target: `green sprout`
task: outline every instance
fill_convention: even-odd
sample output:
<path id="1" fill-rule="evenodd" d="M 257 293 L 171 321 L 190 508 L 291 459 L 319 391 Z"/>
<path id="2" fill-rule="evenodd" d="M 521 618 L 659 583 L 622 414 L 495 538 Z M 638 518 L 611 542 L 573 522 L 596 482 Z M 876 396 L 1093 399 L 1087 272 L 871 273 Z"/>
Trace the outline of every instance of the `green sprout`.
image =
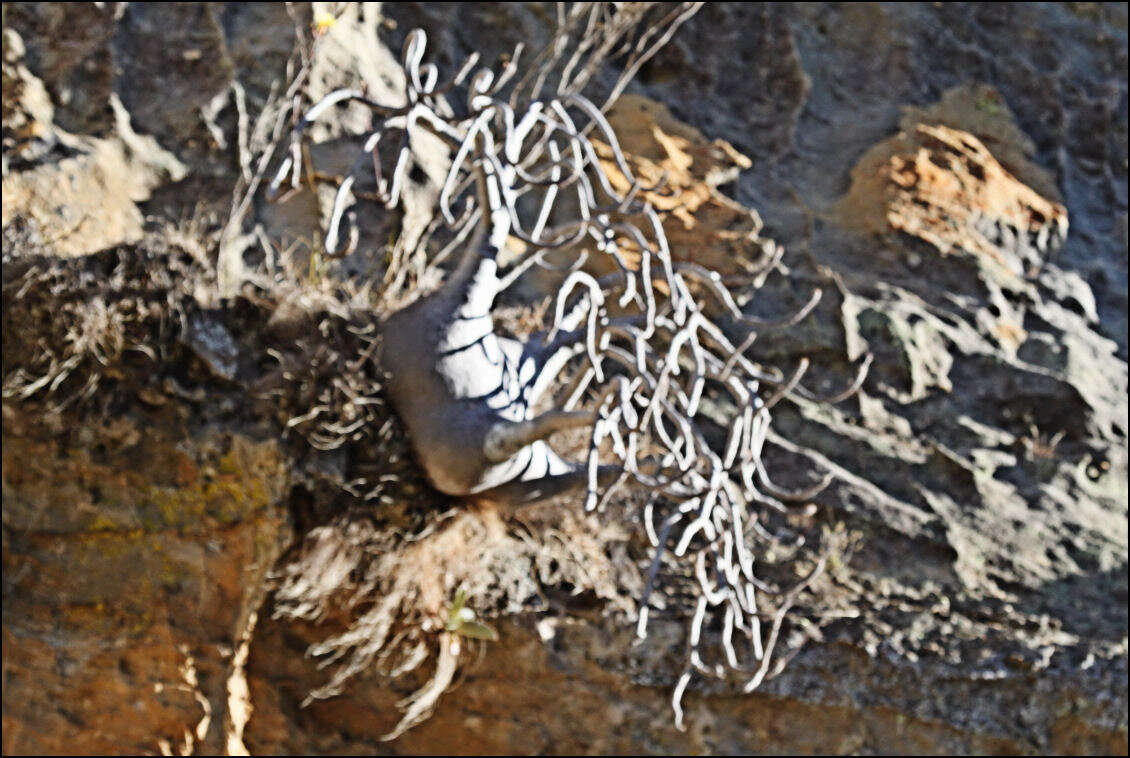
<path id="1" fill-rule="evenodd" d="M 475 614 L 473 610 L 465 606 L 466 595 L 463 589 L 459 589 L 445 620 L 445 627 L 448 632 L 458 634 L 465 637 L 496 642 L 499 638 L 496 630 L 481 622 L 475 620 Z"/>

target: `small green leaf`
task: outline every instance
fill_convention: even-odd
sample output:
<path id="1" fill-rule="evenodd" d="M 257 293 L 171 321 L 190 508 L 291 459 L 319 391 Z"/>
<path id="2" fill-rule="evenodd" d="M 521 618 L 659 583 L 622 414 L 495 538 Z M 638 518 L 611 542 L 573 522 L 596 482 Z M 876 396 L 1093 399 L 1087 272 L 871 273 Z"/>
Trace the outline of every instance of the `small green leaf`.
<path id="1" fill-rule="evenodd" d="M 499 638 L 497 632 L 491 627 L 480 622 L 472 621 L 468 621 L 461 624 L 457 629 L 453 630 L 459 635 L 471 638 L 492 641 L 497 641 Z"/>

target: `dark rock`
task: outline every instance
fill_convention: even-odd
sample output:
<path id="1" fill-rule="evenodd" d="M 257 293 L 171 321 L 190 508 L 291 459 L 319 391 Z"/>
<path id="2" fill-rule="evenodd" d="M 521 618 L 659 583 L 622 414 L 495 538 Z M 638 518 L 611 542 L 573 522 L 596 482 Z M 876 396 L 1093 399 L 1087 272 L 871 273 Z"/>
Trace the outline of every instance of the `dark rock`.
<path id="1" fill-rule="evenodd" d="M 813 358 L 812 389 L 835 390 L 865 352 L 876 358 L 860 396 L 836 406 L 790 399 L 777 406 L 766 454 L 787 483 L 809 483 L 815 468 L 836 474 L 817 511 L 839 534 L 826 577 L 802 598 L 787 644 L 810 640 L 781 674 L 750 696 L 735 682 L 695 682 L 686 695 L 688 733 L 673 729 L 668 699 L 686 653 L 677 595 L 641 646 L 626 623 L 647 557 L 636 543 L 632 504 L 598 522 L 566 508 L 511 518 L 455 506 L 424 486 L 368 360 L 372 311 L 327 295 L 332 286 L 379 275 L 394 233 L 414 252 L 449 156 L 413 138 L 419 170 L 404 217 L 357 198 L 362 244 L 353 257 L 328 265 L 315 259 L 332 184 L 273 206 L 253 202 L 247 222 L 276 244 L 286 288 L 265 277 L 222 300 L 209 273 L 215 237 L 180 256 L 168 232 L 198 207 L 225 214 L 239 174 L 232 81 L 241 82 L 252 117 L 264 104 L 313 8 L 275 4 L 23 4 L 4 5 L 4 752 L 223 750 L 262 752 L 975 752 L 1126 753 L 1127 720 L 1126 8 L 1097 4 L 708 4 L 641 73 L 616 116 L 641 167 L 683 166 L 665 221 L 682 254 L 741 269 L 786 244 L 785 264 L 744 308 L 764 317 L 796 307 L 818 285 L 825 299 L 802 324 L 760 336 L 749 355 L 777 366 Z M 430 664 L 394 681 L 367 672 L 339 683 L 341 694 L 300 707 L 331 676 L 306 655 L 372 639 L 358 622 L 388 595 L 354 551 L 376 560 L 429 550 L 429 565 L 395 574 L 441 609 L 460 579 L 475 579 L 476 610 L 501 632 L 429 719 L 390 744 L 379 741 L 397 722 L 396 702 L 426 683 Z M 433 60 L 449 71 L 477 48 L 489 64 L 519 41 L 547 40 L 554 12 L 538 4 L 398 4 L 347 10 L 327 31 L 314 66 L 317 91 L 362 84 L 380 98 L 397 95 L 396 51 L 410 28 L 427 28 Z M 317 169 L 336 176 L 351 164 L 362 115 L 344 108 L 310 152 Z M 346 607 L 267 600 L 268 572 L 348 590 Z M 330 530 L 355 540 L 319 566 L 332 577 L 287 574 L 292 527 L 296 554 Z"/>

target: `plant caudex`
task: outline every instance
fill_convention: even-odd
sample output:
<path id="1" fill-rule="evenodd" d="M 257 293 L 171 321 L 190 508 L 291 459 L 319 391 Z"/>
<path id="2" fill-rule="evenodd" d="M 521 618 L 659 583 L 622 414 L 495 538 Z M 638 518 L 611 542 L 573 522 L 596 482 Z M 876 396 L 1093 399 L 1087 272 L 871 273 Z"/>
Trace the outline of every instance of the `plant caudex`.
<path id="1" fill-rule="evenodd" d="M 439 214 L 452 239 L 439 258 L 461 249 L 460 258 L 439 288 L 388 317 L 382 328 L 388 397 L 409 431 L 413 447 L 430 481 L 442 492 L 515 505 L 582 490 L 586 510 L 598 509 L 628 485 L 648 492 L 642 520 L 655 552 L 639 604 L 638 636 L 646 637 L 652 591 L 666 551 L 694 568 L 698 597 L 690 627 L 687 661 L 672 702 L 681 723 L 681 697 L 693 671 L 720 676 L 726 668 L 748 673 L 748 691 L 765 678 L 784 614 L 804 582 L 786 591 L 758 579 L 751 541 L 776 541 L 762 516 L 810 499 L 830 481 L 794 492 L 774 484 L 761 458 L 773 406 L 788 395 L 817 399 L 799 383 L 809 363 L 804 359 L 790 377 L 745 357 L 758 334 L 799 322 L 817 305 L 819 290 L 796 314 L 771 322 L 743 314 L 719 273 L 672 257 L 659 217 L 640 194 L 658 189 L 641 187 L 601 110 L 575 91 L 540 98 L 540 84 L 506 100 L 500 94 L 517 73 L 517 52 L 498 76 L 484 68 L 468 78 L 477 58 L 473 55 L 451 80 L 441 81 L 435 64 L 422 64 L 426 35 L 416 29 L 405 43 L 406 105 L 395 107 L 374 101 L 358 90 L 337 90 L 310 108 L 293 133 L 292 148 L 270 185 L 272 195 L 300 184 L 303 131 L 336 104 L 359 103 L 372 110 L 375 125 L 364 138 L 364 152 L 339 186 L 324 246 L 329 255 L 344 255 L 358 238 L 347 206 L 363 162 L 372 161 L 380 197 L 389 208 L 398 205 L 412 161 L 411 136 L 420 129 L 441 137 L 455 153 L 439 197 Z M 522 342 L 495 333 L 492 310 L 496 297 L 533 266 L 547 266 L 547 253 L 574 251 L 553 305 L 552 325 Z M 580 462 L 564 460 L 546 442 L 552 435 L 569 429 L 589 429 L 588 455 Z M 725 665 L 706 665 L 701 655 L 706 618 L 717 620 Z M 703 410 L 708 400 L 716 427 L 723 412 L 724 444 L 707 442 Z M 400 135 L 391 175 L 382 175 L 380 150 Z M 503 269 L 503 248 L 510 236 L 524 242 L 526 250 Z M 465 112 L 457 117 L 444 97 L 466 82 Z M 763 591 L 780 595 L 766 629 L 758 598 Z M 601 164 L 602 154 L 631 184 L 619 193 Z M 754 288 L 781 259 L 779 247 L 749 279 Z M 597 277 L 583 267 L 597 257 L 611 263 L 612 274 Z M 861 385 L 869 358 L 850 387 L 827 402 L 844 399 Z M 447 619 L 465 629 L 471 619 Z"/>

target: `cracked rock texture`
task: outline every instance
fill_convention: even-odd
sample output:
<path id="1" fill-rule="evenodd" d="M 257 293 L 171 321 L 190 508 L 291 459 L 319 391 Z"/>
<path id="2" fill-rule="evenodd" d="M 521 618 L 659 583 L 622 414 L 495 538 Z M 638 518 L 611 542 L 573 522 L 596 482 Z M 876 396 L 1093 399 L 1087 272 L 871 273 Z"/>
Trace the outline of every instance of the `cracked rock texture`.
<path id="1" fill-rule="evenodd" d="M 254 114 L 280 76 L 294 40 L 294 23 L 282 4 L 3 4 L 4 409 L 3 414 L 3 752 L 447 753 L 852 752 L 1127 753 L 1127 17 L 1125 4 L 707 4 L 646 67 L 610 116 L 642 177 L 668 172 L 672 192 L 656 200 L 676 254 L 729 273 L 782 244 L 788 276 L 773 276 L 745 308 L 762 317 L 801 305 L 815 286 L 825 291 L 817 310 L 797 326 L 757 341 L 754 357 L 783 366 L 811 357 L 815 391 L 840 386 L 851 362 L 869 351 L 875 363 L 860 395 L 835 406 L 786 401 L 774 412 L 773 465 L 800 483 L 815 462 L 838 475 L 820 501 L 846 540 L 806 603 L 808 644 L 754 695 L 741 695 L 740 682 L 697 682 L 687 694 L 687 731 L 674 730 L 668 701 L 684 642 L 678 619 L 657 619 L 648 647 L 635 646 L 623 613 L 635 588 L 628 579 L 561 580 L 564 570 L 506 579 L 515 588 L 481 611 L 499 631 L 426 721 L 392 742 L 379 741 L 397 722 L 396 702 L 421 684 L 361 675 L 333 697 L 300 706 L 326 680 L 307 648 L 350 625 L 347 614 L 299 622 L 275 615 L 271 587 L 283 557 L 338 504 L 320 494 L 372 467 L 409 465 L 402 445 L 372 443 L 324 454 L 305 446 L 286 421 L 333 395 L 332 332 L 317 320 L 318 288 L 221 301 L 214 292 L 214 240 L 239 172 L 234 81 Z M 476 48 L 489 63 L 517 42 L 546 40 L 553 11 L 538 4 L 398 4 L 345 12 L 315 68 L 318 91 L 353 82 L 395 93 L 399 45 L 410 28 L 425 27 L 432 57 L 445 70 Z M 359 251 L 319 275 L 345 278 L 384 258 L 393 231 L 404 247 L 416 246 L 447 159 L 424 146 L 405 213 L 393 216 L 362 200 Z M 251 213 L 295 270 L 312 276 L 310 245 L 328 210 L 325 196 L 307 190 L 281 205 L 254 204 Z M 318 135 L 312 161 L 329 174 L 351 161 L 350 111 Z M 613 531 L 594 532 L 586 546 L 629 577 L 638 558 Z M 378 507 L 397 512 L 454 505 L 423 490 L 402 490 Z M 267 351 L 302 364 L 279 380 Z M 168 264 L 168 277 L 137 273 Z M 528 294 L 553 286 L 531 279 Z"/>

